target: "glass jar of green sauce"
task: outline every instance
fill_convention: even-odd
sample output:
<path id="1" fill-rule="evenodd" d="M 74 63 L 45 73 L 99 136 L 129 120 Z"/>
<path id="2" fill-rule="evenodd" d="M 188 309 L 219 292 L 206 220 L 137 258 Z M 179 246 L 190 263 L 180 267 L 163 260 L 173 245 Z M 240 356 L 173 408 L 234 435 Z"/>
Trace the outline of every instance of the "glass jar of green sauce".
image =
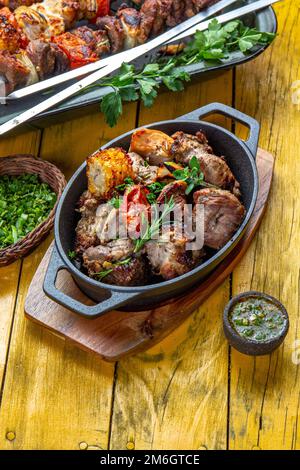
<path id="1" fill-rule="evenodd" d="M 226 307 L 224 311 L 223 324 L 225 334 L 231 345 L 243 353 L 253 355 L 259 355 L 268 354 L 278 347 L 283 341 L 288 331 L 289 325 L 289 319 L 285 308 L 278 300 L 268 295 L 258 292 L 247 292 L 239 295 L 233 298 Z"/>

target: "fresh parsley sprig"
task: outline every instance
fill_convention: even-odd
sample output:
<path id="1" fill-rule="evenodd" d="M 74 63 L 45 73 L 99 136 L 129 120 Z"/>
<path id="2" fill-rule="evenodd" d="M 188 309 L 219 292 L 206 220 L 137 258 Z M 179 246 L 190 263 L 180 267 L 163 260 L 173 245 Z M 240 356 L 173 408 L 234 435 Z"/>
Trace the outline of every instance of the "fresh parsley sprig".
<path id="1" fill-rule="evenodd" d="M 155 63 L 148 64 L 142 69 L 138 71 L 134 65 L 124 63 L 118 73 L 84 89 L 81 93 L 85 93 L 91 89 L 99 87 L 111 87 L 112 91 L 103 97 L 101 103 L 101 109 L 105 116 L 106 122 L 112 127 L 116 124 L 123 111 L 123 102 L 130 102 L 142 100 L 145 106 L 150 107 L 156 98 L 162 83 L 170 90 L 175 92 L 184 90 L 184 84 L 191 79 L 190 74 L 182 67 L 201 62 L 221 62 L 228 59 L 232 53 L 239 51 L 245 54 L 257 45 L 264 46 L 273 41 L 275 34 L 271 33 L 261 32 L 255 28 L 248 27 L 241 20 L 231 21 L 223 26 L 214 18 L 210 23 L 206 31 L 197 31 L 191 40 L 185 46 L 183 50 L 171 58 L 163 56 Z"/>

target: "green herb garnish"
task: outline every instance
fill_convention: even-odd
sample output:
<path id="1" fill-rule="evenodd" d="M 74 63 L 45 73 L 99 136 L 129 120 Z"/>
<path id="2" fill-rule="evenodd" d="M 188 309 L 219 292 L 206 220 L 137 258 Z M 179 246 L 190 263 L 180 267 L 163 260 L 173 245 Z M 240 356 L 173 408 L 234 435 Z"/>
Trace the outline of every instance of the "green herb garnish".
<path id="1" fill-rule="evenodd" d="M 77 256 L 77 253 L 75 251 L 69 250 L 68 255 L 68 256 L 70 260 L 74 260 Z"/>
<path id="2" fill-rule="evenodd" d="M 167 183 L 159 182 L 155 182 L 150 184 L 146 187 L 149 191 L 149 194 L 146 195 L 147 199 L 150 204 L 155 204 L 157 198 Z"/>
<path id="3" fill-rule="evenodd" d="M 124 183 L 115 187 L 116 190 L 120 192 L 124 192 L 127 188 L 135 184 L 132 178 L 128 177 L 127 176 L 124 180 Z"/>
<path id="4" fill-rule="evenodd" d="M 57 197 L 48 184 L 41 182 L 36 174 L 24 174 L 17 176 L 0 176 L 0 250 L 15 243 L 24 237 L 46 219 L 56 203 Z"/>
<path id="5" fill-rule="evenodd" d="M 101 110 L 105 114 L 106 122 L 112 127 L 116 124 L 123 111 L 123 102 L 142 100 L 145 106 L 150 107 L 156 98 L 162 83 L 170 90 L 175 92 L 184 90 L 184 83 L 190 81 L 190 74 L 183 67 L 204 61 L 208 62 L 219 63 L 230 58 L 230 54 L 239 51 L 245 54 L 258 45 L 265 46 L 273 41 L 275 34 L 261 32 L 255 28 L 249 28 L 240 20 L 230 22 L 222 26 L 215 18 L 210 22 L 207 31 L 197 31 L 192 40 L 188 42 L 182 51 L 170 59 L 164 56 L 155 63 L 147 64 L 143 69 L 137 70 L 135 66 L 124 63 L 118 73 L 112 77 L 106 78 L 97 83 L 85 88 L 81 93 L 85 93 L 92 89 L 99 87 L 111 87 L 112 91 L 103 97 L 101 103 Z"/>
<path id="6" fill-rule="evenodd" d="M 211 187 L 216 188 L 216 186 L 209 184 L 204 181 L 204 175 L 200 168 L 200 164 L 196 156 L 193 156 L 189 162 L 189 166 L 182 169 L 176 170 L 172 173 L 175 179 L 178 180 L 183 181 L 187 183 L 187 187 L 185 192 L 188 196 L 197 186 Z"/>
<path id="7" fill-rule="evenodd" d="M 154 220 L 152 220 L 150 225 L 148 224 L 142 235 L 139 239 L 135 240 L 135 246 L 134 253 L 139 252 L 144 246 L 147 242 L 155 238 L 159 233 L 162 226 L 163 226 L 164 220 L 172 211 L 175 205 L 174 200 L 172 195 L 171 198 L 165 204 L 162 212 L 160 216 L 158 215 L 157 210 L 155 215 Z"/>
<path id="8" fill-rule="evenodd" d="M 130 263 L 132 259 L 133 258 L 129 257 L 124 260 L 118 262 L 112 263 L 111 264 L 112 267 L 106 270 L 104 270 L 96 274 L 97 279 L 100 281 L 108 275 L 113 272 L 114 269 L 119 266 L 126 265 Z"/>

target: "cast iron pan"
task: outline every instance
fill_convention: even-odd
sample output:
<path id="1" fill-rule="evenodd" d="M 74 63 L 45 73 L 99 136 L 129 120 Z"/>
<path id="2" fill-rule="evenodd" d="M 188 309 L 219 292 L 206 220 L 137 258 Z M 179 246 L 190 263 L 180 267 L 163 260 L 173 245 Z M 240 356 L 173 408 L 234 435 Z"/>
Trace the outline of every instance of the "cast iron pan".
<path id="1" fill-rule="evenodd" d="M 232 250 L 244 234 L 255 206 L 258 192 L 258 176 L 255 162 L 260 128 L 258 122 L 252 118 L 234 109 L 220 103 L 213 103 L 173 120 L 160 122 L 143 127 L 158 129 L 170 135 L 179 130 L 192 134 L 202 129 L 206 134 L 209 142 L 217 155 L 224 155 L 234 174 L 240 183 L 243 201 L 246 209 L 246 216 L 240 228 L 226 245 L 201 265 L 189 272 L 172 280 L 139 287 L 126 287 L 109 285 L 92 279 L 78 269 L 68 257 L 69 250 L 73 250 L 75 230 L 78 219 L 75 210 L 76 204 L 80 196 L 87 187 L 86 172 L 86 166 L 84 162 L 70 180 L 62 196 L 56 212 L 55 227 L 55 245 L 44 281 L 44 290 L 47 296 L 76 313 L 88 318 L 94 318 L 114 309 L 138 310 L 147 309 L 182 294 L 205 278 Z M 57 289 L 55 285 L 58 272 L 63 269 L 67 269 L 81 290 L 89 297 L 98 303 L 93 306 L 87 306 L 70 297 Z M 229 131 L 213 124 L 198 120 L 202 117 L 217 113 L 222 114 L 246 125 L 251 130 L 247 141 L 242 141 Z M 116 147 L 122 147 L 128 149 L 133 130 L 111 141 L 101 148 Z"/>

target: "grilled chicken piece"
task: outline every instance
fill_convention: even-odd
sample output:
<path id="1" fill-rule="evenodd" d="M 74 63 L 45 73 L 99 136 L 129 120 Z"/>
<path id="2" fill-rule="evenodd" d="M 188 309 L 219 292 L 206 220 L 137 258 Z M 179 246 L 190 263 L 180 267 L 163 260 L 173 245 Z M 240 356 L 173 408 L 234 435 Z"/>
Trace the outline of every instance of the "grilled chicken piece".
<path id="1" fill-rule="evenodd" d="M 155 165 L 157 166 L 163 163 L 172 159 L 171 152 L 171 148 L 173 143 L 173 139 L 166 134 L 158 130 L 144 128 L 134 132 L 131 140 L 130 151 L 134 152 L 145 158 L 150 165 Z"/>
<path id="2" fill-rule="evenodd" d="M 12 13 L 8 8 L 5 7 L 0 9 L 0 50 L 11 52 L 15 52 L 26 44 L 26 39 L 16 20 L 14 15 Z"/>
<path id="3" fill-rule="evenodd" d="M 83 266 L 87 269 L 89 276 L 96 277 L 98 273 L 112 269 L 112 272 L 103 278 L 103 282 L 110 284 L 113 284 L 125 286 L 131 286 L 143 284 L 145 280 L 147 271 L 145 262 L 142 256 L 136 256 L 133 254 L 134 246 L 131 240 L 127 240 L 120 239 L 112 241 L 106 245 L 100 245 L 87 249 L 83 254 Z M 131 257 L 130 262 L 126 261 Z"/>
<path id="4" fill-rule="evenodd" d="M 105 150 L 99 151 L 87 158 L 87 168 L 88 188 L 91 194 L 104 199 L 108 199 L 115 187 L 123 183 L 125 178 L 128 177 L 134 178 L 134 174 L 132 162 L 128 154 L 122 148 L 110 148 Z"/>
<path id="5" fill-rule="evenodd" d="M 236 196 L 234 196 L 230 191 L 209 188 L 200 190 L 194 193 L 194 200 L 195 204 L 202 204 L 204 207 L 204 245 L 217 250 L 221 248 L 229 241 L 241 224 L 245 216 L 246 211 L 244 207 Z M 194 208 L 194 216 L 195 214 L 195 206 Z"/>
<path id="6" fill-rule="evenodd" d="M 200 260 L 201 252 L 197 252 L 199 259 L 195 258 L 192 251 L 186 251 L 186 243 L 194 241 L 188 237 L 181 234 L 181 226 L 177 232 L 175 225 L 168 225 L 164 227 L 161 237 L 157 240 L 150 241 L 146 243 L 146 253 L 152 268 L 154 274 L 162 276 L 164 280 L 169 280 L 186 273 L 193 269 Z"/>
<path id="7" fill-rule="evenodd" d="M 158 170 L 159 170 L 157 166 L 152 166 L 147 163 L 141 156 L 133 152 L 129 152 L 128 154 L 132 162 L 134 175 L 134 180 L 138 183 L 148 185 L 156 181 L 157 180 Z"/>
<path id="8" fill-rule="evenodd" d="M 205 181 L 216 186 L 233 192 L 238 197 L 240 197 L 240 186 L 223 157 L 219 157 L 213 154 L 213 150 L 209 145 L 206 137 L 203 132 L 198 132 L 196 136 L 187 134 L 183 132 L 179 131 L 172 136 L 174 140 L 171 151 L 174 160 L 188 166 L 190 159 L 194 156 L 196 156 L 199 162 L 201 171 L 203 172 Z"/>

